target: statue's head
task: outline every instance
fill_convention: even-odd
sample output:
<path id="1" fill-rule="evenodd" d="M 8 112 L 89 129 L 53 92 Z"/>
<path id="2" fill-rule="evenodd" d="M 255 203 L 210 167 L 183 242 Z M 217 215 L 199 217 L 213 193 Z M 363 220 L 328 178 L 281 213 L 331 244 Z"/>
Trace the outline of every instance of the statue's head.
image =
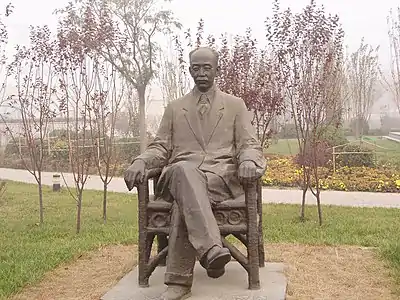
<path id="1" fill-rule="evenodd" d="M 218 52 L 208 47 L 200 47 L 190 52 L 189 56 L 190 60 L 190 64 L 189 71 L 197 87 L 201 92 L 205 92 L 209 90 L 213 86 L 214 82 L 216 76 L 219 71 L 218 60 Z"/>

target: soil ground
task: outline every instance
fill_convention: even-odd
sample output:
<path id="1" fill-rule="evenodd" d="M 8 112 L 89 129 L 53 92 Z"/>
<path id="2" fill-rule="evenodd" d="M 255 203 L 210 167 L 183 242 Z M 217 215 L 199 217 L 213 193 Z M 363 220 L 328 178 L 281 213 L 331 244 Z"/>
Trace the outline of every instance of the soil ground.
<path id="1" fill-rule="evenodd" d="M 383 299 L 388 300 L 400 298 L 390 292 L 393 290 L 393 283 L 389 275 L 389 271 L 375 253 L 373 249 L 350 246 L 331 247 L 325 246 L 313 246 L 290 244 L 271 244 L 266 246 L 267 261 L 278 262 L 283 262 L 287 265 L 286 272 L 288 280 L 288 300 L 309 300 L 313 299 L 324 300 L 333 299 L 354 300 L 358 299 L 369 300 Z M 70 264 L 61 266 L 49 273 L 45 277 L 39 284 L 27 287 L 19 294 L 10 299 L 17 300 L 97 300 L 124 276 L 136 263 L 136 246 L 113 245 L 85 254 Z"/>

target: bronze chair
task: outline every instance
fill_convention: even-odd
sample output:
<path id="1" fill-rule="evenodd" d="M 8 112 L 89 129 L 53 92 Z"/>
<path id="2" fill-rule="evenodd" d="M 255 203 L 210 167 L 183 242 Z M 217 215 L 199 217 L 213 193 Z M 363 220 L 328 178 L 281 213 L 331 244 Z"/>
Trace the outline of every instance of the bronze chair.
<path id="1" fill-rule="evenodd" d="M 220 229 L 223 246 L 229 249 L 233 258 L 241 264 L 248 273 L 248 285 L 250 290 L 255 290 L 260 288 L 259 274 L 259 268 L 264 266 L 264 253 L 262 227 L 262 208 L 261 185 L 259 181 L 249 183 L 244 186 L 245 194 L 237 199 L 224 201 L 214 207 L 213 211 Z M 154 194 L 157 181 L 161 173 L 161 169 L 152 169 L 146 172 L 145 180 L 138 187 L 138 211 L 139 233 L 139 262 L 138 260 L 139 273 L 138 280 L 141 287 L 149 287 L 149 278 L 157 266 L 165 266 L 168 249 L 168 237 L 173 203 L 167 202 L 161 199 L 154 199 L 154 195 L 149 196 L 149 179 L 153 179 L 154 187 Z M 247 255 L 242 254 L 239 249 L 225 239 L 228 235 L 232 235 L 247 247 Z M 156 256 L 151 257 L 151 249 L 156 235 L 158 244 Z"/>

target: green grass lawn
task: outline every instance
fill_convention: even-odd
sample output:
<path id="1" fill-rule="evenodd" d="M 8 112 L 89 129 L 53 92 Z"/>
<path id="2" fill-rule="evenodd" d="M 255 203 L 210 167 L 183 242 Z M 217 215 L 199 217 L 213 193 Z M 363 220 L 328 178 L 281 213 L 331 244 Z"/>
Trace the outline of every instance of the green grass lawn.
<path id="1" fill-rule="evenodd" d="M 365 136 L 364 141 L 371 143 L 376 145 L 377 147 L 372 146 L 374 145 L 368 144 L 370 148 L 375 150 L 377 153 L 377 159 L 382 161 L 395 159 L 400 162 L 400 143 L 380 137 L 374 136 Z M 353 139 L 349 138 L 347 138 L 351 141 Z"/>
<path id="2" fill-rule="evenodd" d="M 47 187 L 44 193 L 45 223 L 42 227 L 38 225 L 37 193 L 34 185 L 9 182 L 5 193 L 0 201 L 0 300 L 19 291 L 24 285 L 39 281 L 45 273 L 62 263 L 72 260 L 84 252 L 95 249 L 103 245 L 121 243 L 128 244 L 137 242 L 137 202 L 134 196 L 126 194 L 109 193 L 108 224 L 103 226 L 101 216 L 101 205 L 102 193 L 88 190 L 84 195 L 82 222 L 82 230 L 79 235 L 75 235 L 75 213 L 76 205 L 67 192 L 54 193 Z M 322 227 L 317 226 L 316 208 L 309 207 L 307 211 L 308 220 L 301 224 L 298 219 L 299 206 L 291 205 L 266 205 L 264 209 L 264 234 L 266 243 L 279 242 L 330 245 L 355 245 L 379 247 L 381 256 L 389 262 L 400 285 L 400 210 L 388 209 L 324 207 L 324 223 Z"/>
<path id="3" fill-rule="evenodd" d="M 298 154 L 299 150 L 298 143 L 297 139 L 278 139 L 276 143 L 272 141 L 271 145 L 266 149 L 265 148 L 265 153 L 271 154 L 286 155 L 294 155 Z"/>
<path id="4" fill-rule="evenodd" d="M 374 144 L 376 143 L 377 147 L 375 148 L 374 145 L 369 145 L 371 149 L 375 149 L 377 151 L 377 156 L 378 160 L 385 160 L 394 158 L 400 160 L 400 143 L 399 143 L 379 137 L 373 136 L 367 136 L 363 139 L 367 142 Z M 299 149 L 297 139 L 279 139 L 276 143 L 272 142 L 272 144 L 264 152 L 270 154 L 289 155 L 294 155 L 298 154 Z M 354 141 L 354 137 L 346 137 L 350 141 Z M 386 149 L 379 148 L 379 146 L 384 148 Z"/>
<path id="5" fill-rule="evenodd" d="M 136 243 L 138 234 L 136 224 L 137 206 L 135 198 L 127 194 L 109 194 L 109 221 L 108 225 L 103 225 L 101 219 L 101 192 L 88 191 L 84 192 L 84 201 L 82 215 L 82 232 L 78 235 L 74 234 L 75 224 L 76 206 L 74 201 L 66 190 L 60 193 L 53 193 L 47 186 L 44 192 L 45 222 L 44 226 L 38 226 L 38 204 L 36 186 L 10 182 L 7 186 L 7 190 L 0 202 L 0 299 L 20 290 L 25 284 L 39 280 L 45 272 L 52 269 L 61 263 L 73 259 L 83 252 L 94 249 L 102 245 L 117 243 Z"/>

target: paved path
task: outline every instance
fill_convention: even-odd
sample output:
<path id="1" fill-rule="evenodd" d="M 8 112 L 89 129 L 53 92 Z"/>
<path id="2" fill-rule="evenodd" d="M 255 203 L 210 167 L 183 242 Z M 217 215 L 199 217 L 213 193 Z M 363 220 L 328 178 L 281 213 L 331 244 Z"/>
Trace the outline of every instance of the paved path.
<path id="1" fill-rule="evenodd" d="M 322 191 L 322 204 L 327 205 L 349 206 L 356 207 L 377 207 L 400 208 L 400 193 L 380 193 L 358 192 L 326 191 Z M 285 190 L 279 189 L 263 188 L 263 203 L 276 203 L 301 204 L 301 190 Z M 36 183 L 34 177 L 25 170 L 11 169 L 0 168 L 0 178 L 3 179 L 28 183 Z M 123 178 L 115 177 L 109 185 L 109 190 L 115 192 L 127 192 Z M 102 190 L 103 184 L 99 177 L 100 176 L 90 175 L 86 185 L 86 189 L 98 190 Z M 52 185 L 52 177 L 53 173 L 49 172 L 43 172 L 43 183 L 46 185 Z M 66 183 L 72 187 L 74 183 L 72 174 L 66 172 L 64 176 Z M 308 204 L 315 204 L 315 200 L 309 192 L 306 202 Z M 62 180 L 62 186 L 66 185 Z M 136 193 L 136 189 L 133 191 Z"/>

